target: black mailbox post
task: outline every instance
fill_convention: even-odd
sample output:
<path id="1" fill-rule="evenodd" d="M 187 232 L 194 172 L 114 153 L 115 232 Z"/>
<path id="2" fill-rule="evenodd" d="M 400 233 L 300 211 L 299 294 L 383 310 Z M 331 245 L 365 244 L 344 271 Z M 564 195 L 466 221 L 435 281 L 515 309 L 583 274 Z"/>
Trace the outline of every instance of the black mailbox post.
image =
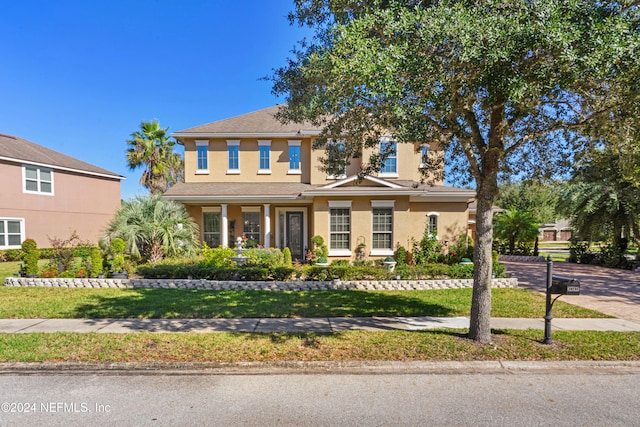
<path id="1" fill-rule="evenodd" d="M 545 334 L 543 343 L 548 344 L 552 344 L 551 331 L 551 323 L 552 317 L 551 313 L 553 304 L 561 295 L 580 295 L 580 282 L 576 279 L 552 275 L 552 264 L 553 264 L 551 256 L 548 256 L 547 261 L 546 301 L 545 328 Z M 551 294 L 555 294 L 559 295 L 555 299 L 551 299 Z"/>

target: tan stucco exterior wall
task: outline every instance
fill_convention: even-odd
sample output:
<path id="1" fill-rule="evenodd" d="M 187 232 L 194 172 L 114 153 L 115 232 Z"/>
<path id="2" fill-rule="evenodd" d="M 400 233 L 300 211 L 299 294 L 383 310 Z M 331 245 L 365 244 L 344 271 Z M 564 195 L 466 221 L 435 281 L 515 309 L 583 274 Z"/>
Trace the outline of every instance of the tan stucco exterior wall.
<path id="1" fill-rule="evenodd" d="M 57 170 L 53 170 L 53 195 L 23 193 L 22 166 L 14 163 L 0 162 L 0 174 L 2 181 L 0 188 L 0 218 L 24 218 L 25 237 L 35 239 L 39 247 L 50 247 L 49 237 L 68 238 L 75 230 L 80 238 L 96 244 L 102 236 L 107 224 L 113 217 L 120 206 L 120 180 L 79 174 Z"/>
<path id="2" fill-rule="evenodd" d="M 396 198 L 393 209 L 394 215 L 393 222 L 394 232 L 393 236 L 394 250 L 399 244 L 410 250 L 412 237 L 418 241 L 422 238 L 427 224 L 427 213 L 439 213 L 438 220 L 438 237 L 441 242 L 452 242 L 461 234 L 465 234 L 467 229 L 467 216 L 466 203 L 448 203 L 410 202 L 409 197 L 405 196 Z M 355 197 L 351 198 L 327 197 L 317 197 L 314 201 L 313 217 L 314 223 L 312 234 L 321 235 L 329 247 L 329 201 L 351 201 L 351 257 L 337 257 L 353 259 L 357 245 L 364 242 L 367 247 L 367 256 L 371 256 L 372 224 L 372 200 L 386 200 L 380 197 Z M 372 256 L 374 259 L 380 256 Z"/>
<path id="3" fill-rule="evenodd" d="M 213 139 L 196 138 L 182 140 L 185 148 L 185 182 L 296 182 L 309 183 L 311 171 L 310 139 L 269 139 L 265 138 L 247 139 L 240 139 L 239 160 L 240 173 L 228 173 L 228 161 L 227 140 L 239 140 L 237 139 Z M 205 174 L 196 172 L 197 164 L 196 140 L 209 140 L 208 158 L 209 166 L 209 173 Z M 258 141 L 271 141 L 270 160 L 271 174 L 259 173 L 259 149 Z M 289 173 L 289 141 L 300 141 L 301 173 Z"/>

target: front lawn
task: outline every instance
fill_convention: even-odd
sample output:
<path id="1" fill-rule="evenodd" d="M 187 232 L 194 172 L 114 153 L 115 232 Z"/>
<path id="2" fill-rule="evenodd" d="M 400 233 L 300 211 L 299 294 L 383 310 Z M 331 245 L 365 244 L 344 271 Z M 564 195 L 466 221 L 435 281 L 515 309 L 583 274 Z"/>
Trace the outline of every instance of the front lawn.
<path id="1" fill-rule="evenodd" d="M 263 334 L 257 333 L 131 333 L 127 334 L 63 333 L 0 334 L 0 362 L 274 362 L 297 361 L 389 361 L 434 360 L 438 361 L 503 360 L 549 361 L 562 360 L 640 360 L 640 332 L 554 331 L 554 345 L 541 344 L 542 330 L 494 330 L 491 343 L 483 345 L 466 338 L 466 330 L 431 330 L 427 331 L 387 331 L 381 332 L 351 331 L 329 334 L 305 333 L 298 334 L 276 333 Z"/>
<path id="2" fill-rule="evenodd" d="M 245 318 L 268 317 L 274 318 L 297 317 L 357 317 L 380 316 L 470 316 L 472 289 L 454 289 L 411 291 L 302 291 L 298 292 L 270 291 L 218 291 L 175 289 L 105 289 L 18 287 L 0 287 L 0 318 Z M 493 289 L 492 317 L 510 317 L 543 318 L 545 310 L 545 299 L 543 295 L 523 289 Z M 601 313 L 564 303 L 560 300 L 554 304 L 553 317 L 608 317 Z"/>

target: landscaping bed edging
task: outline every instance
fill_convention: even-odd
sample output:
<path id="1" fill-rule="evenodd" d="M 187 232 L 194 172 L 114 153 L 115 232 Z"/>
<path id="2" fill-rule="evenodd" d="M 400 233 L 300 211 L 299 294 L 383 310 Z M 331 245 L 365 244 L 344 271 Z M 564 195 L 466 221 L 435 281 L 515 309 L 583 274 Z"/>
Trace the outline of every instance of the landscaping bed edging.
<path id="1" fill-rule="evenodd" d="M 545 256 L 536 256 L 514 255 L 499 255 L 499 260 L 500 262 L 504 261 L 509 262 L 546 262 Z"/>
<path id="2" fill-rule="evenodd" d="M 289 281 L 285 282 L 267 281 L 220 281 L 181 279 L 115 279 L 107 278 L 103 279 L 53 278 L 19 278 L 5 278 L 5 286 L 16 287 L 88 288 L 110 288 L 131 289 L 142 288 L 165 289 L 239 290 L 303 291 L 308 290 L 419 290 L 442 289 L 470 288 L 474 285 L 472 279 L 411 280 L 361 281 Z M 517 278 L 499 278 L 492 281 L 492 288 L 517 288 Z"/>

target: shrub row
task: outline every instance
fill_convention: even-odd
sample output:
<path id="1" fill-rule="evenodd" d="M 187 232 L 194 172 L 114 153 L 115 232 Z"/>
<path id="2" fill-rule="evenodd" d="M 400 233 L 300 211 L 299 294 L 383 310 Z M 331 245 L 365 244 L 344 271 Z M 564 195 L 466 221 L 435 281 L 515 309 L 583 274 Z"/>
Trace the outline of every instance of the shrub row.
<path id="1" fill-rule="evenodd" d="M 137 272 L 145 278 L 154 279 L 183 279 L 188 278 L 214 280 L 246 280 L 250 281 L 267 280 L 283 281 L 290 280 L 294 275 L 303 280 L 323 281 L 337 279 L 345 281 L 356 280 L 386 280 L 396 278 L 398 274 L 401 279 L 409 280 L 450 278 L 455 279 L 469 279 L 473 277 L 473 265 L 459 265 L 433 264 L 421 266 L 401 266 L 391 273 L 384 267 L 358 267 L 341 265 L 319 266 L 304 266 L 296 268 L 286 267 L 257 267 L 253 266 L 233 267 L 211 267 L 200 264 L 192 264 L 166 263 L 139 266 Z M 496 263 L 493 267 L 495 277 L 504 277 L 505 270 L 503 266 Z"/>
<path id="2" fill-rule="evenodd" d="M 285 281 L 290 279 L 295 271 L 292 267 L 274 267 L 270 268 L 264 267 L 209 267 L 198 264 L 157 264 L 139 266 L 136 273 L 148 279 L 184 279 L 188 278 L 224 281 L 233 280 L 238 280 L 257 281 L 266 280 Z"/>

